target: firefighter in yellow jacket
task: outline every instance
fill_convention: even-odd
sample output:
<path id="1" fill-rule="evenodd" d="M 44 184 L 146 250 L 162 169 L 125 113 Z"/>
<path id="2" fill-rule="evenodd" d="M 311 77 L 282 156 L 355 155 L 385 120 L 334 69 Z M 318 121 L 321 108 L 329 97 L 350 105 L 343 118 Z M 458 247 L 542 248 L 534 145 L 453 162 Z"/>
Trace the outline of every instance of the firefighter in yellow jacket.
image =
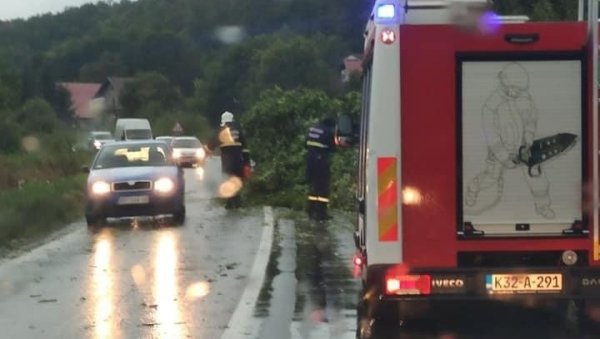
<path id="1" fill-rule="evenodd" d="M 233 113 L 226 111 L 221 116 L 221 125 L 217 135 L 208 145 L 209 150 L 213 150 L 219 147 L 221 154 L 221 159 L 222 171 L 227 177 L 235 179 L 240 183 L 245 178 L 246 174 L 244 168 L 250 165 L 250 154 L 247 148 L 245 138 L 240 126 L 235 122 Z M 233 196 L 227 198 L 226 209 L 237 208 L 241 206 L 241 202 L 238 189 Z"/>

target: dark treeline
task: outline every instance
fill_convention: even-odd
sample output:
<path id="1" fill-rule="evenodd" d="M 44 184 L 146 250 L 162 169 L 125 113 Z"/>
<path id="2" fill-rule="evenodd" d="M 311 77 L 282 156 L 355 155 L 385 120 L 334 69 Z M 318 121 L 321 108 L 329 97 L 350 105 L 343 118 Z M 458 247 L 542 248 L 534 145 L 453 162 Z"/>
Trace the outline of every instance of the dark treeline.
<path id="1" fill-rule="evenodd" d="M 300 85 L 331 90 L 331 74 L 337 72 L 342 56 L 361 49 L 360 35 L 370 4 L 363 0 L 253 0 L 198 1 L 194 0 L 140 0 L 110 5 L 104 3 L 92 4 L 70 9 L 58 15 L 44 15 L 25 20 L 0 22 L 0 69 L 4 70 L 0 82 L 12 88 L 12 94 L 4 98 L 0 86 L 0 105 L 7 100 L 22 102 L 34 97 L 41 97 L 52 102 L 54 83 L 60 81 L 101 82 L 108 76 L 124 76 L 131 77 L 144 72 L 156 72 L 163 76 L 185 97 L 202 94 L 195 102 L 197 109 L 210 114 L 222 111 L 224 107 L 243 108 L 242 102 L 263 86 L 278 84 L 287 89 Z M 301 74 L 308 68 L 312 69 L 308 74 Z"/>

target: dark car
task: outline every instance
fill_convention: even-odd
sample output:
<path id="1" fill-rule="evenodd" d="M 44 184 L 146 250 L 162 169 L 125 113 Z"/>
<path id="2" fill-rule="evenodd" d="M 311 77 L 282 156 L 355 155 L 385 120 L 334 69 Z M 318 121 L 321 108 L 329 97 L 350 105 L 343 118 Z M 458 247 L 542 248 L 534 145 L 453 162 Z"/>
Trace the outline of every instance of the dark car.
<path id="1" fill-rule="evenodd" d="M 184 200 L 185 184 L 182 169 L 178 167 L 171 157 L 171 150 L 164 142 L 150 140 L 118 142 L 108 144 L 101 148 L 94 160 L 90 169 L 87 184 L 85 213 L 88 226 L 92 227 L 102 225 L 109 218 L 119 218 L 143 216 L 158 216 L 171 215 L 176 223 L 181 225 L 184 221 L 186 212 Z"/>

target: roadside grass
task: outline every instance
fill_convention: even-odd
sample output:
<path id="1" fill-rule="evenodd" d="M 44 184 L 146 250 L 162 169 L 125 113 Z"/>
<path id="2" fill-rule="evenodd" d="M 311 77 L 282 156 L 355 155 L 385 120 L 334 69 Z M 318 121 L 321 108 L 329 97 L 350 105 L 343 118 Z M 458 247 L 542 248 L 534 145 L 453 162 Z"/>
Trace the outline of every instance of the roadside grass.
<path id="1" fill-rule="evenodd" d="M 40 238 L 62 227 L 67 223 L 80 218 L 83 213 L 85 175 L 80 174 L 61 178 L 54 181 L 33 181 L 25 184 L 20 188 L 0 191 L 0 247 L 13 247 L 21 242 Z"/>
<path id="2" fill-rule="evenodd" d="M 81 172 L 81 166 L 90 162 L 91 155 L 87 152 L 83 151 L 72 152 L 68 151 L 44 153 L 44 152 L 23 153 L 7 155 L 0 155 L 0 191 L 9 190 L 36 181 L 54 181 L 63 177 L 76 175 Z"/>

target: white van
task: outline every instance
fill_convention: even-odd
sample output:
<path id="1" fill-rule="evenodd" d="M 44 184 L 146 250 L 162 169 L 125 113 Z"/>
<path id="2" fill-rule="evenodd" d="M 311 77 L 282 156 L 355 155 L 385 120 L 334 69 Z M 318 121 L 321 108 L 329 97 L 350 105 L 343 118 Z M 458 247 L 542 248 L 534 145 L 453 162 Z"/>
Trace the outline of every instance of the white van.
<path id="1" fill-rule="evenodd" d="M 149 121 L 146 119 L 138 119 L 129 118 L 125 119 L 118 119 L 116 123 L 115 131 L 114 135 L 116 140 L 144 140 L 153 138 L 151 127 Z"/>

